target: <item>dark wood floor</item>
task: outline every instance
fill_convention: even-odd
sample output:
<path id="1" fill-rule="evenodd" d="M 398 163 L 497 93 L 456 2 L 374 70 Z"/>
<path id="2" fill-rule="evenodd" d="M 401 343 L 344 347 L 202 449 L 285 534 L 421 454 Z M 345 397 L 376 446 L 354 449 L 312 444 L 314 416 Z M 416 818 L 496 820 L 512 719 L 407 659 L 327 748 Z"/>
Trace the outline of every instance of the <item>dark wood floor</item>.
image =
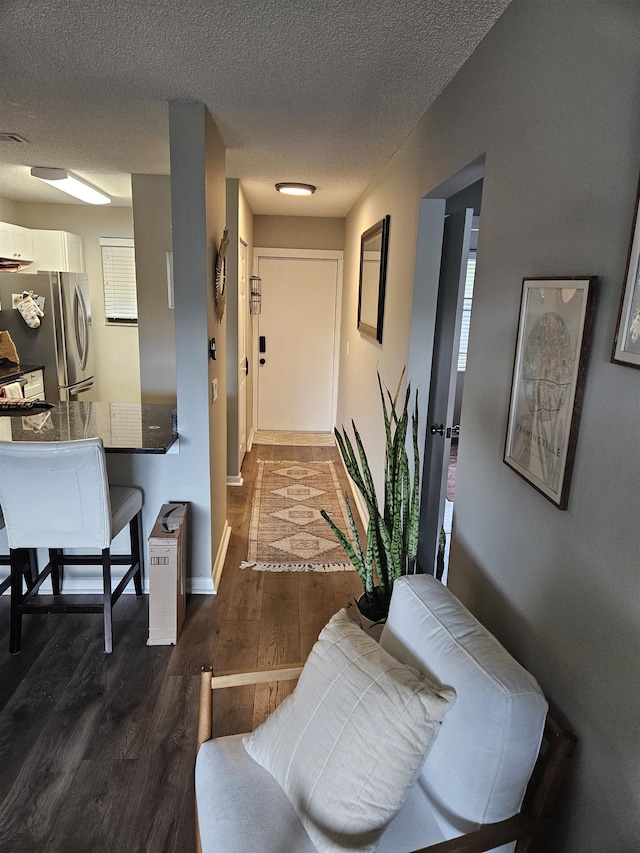
<path id="1" fill-rule="evenodd" d="M 193 774 L 199 667 L 211 661 L 217 670 L 303 661 L 326 620 L 362 590 L 356 573 L 261 573 L 238 568 L 246 554 L 250 504 L 257 458 L 303 461 L 333 459 L 346 488 L 338 452 L 332 448 L 254 446 L 243 467 L 245 486 L 229 490 L 227 518 L 233 530 L 218 596 L 190 596 L 184 628 L 176 647 L 147 647 L 147 601 L 124 595 L 114 611 L 114 654 L 104 655 L 100 616 L 25 616 L 22 649 L 18 656 L 8 655 L 9 596 L 0 598 L 0 852 L 5 853 L 90 853 L 157 853 L 190 853 L 194 848 Z M 215 729 L 218 734 L 246 731 L 261 721 L 292 685 L 234 689 L 217 695 Z"/>

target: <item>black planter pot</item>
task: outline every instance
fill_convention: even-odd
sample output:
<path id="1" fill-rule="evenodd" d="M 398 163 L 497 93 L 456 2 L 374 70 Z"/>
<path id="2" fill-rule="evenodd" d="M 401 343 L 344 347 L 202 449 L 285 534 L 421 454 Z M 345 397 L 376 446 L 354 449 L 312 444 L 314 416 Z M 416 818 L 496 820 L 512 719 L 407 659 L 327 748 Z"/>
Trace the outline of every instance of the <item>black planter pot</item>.
<path id="1" fill-rule="evenodd" d="M 387 618 L 388 608 L 383 601 L 374 602 L 374 607 L 370 607 L 369 603 L 364 592 L 356 602 L 362 629 L 370 636 L 378 642 Z"/>

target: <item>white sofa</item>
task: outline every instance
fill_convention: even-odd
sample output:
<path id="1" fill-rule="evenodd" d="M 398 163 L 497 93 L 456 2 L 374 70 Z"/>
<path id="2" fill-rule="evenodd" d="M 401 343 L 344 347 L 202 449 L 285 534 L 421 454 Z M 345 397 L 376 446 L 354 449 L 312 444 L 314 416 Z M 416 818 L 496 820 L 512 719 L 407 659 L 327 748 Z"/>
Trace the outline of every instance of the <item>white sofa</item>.
<path id="1" fill-rule="evenodd" d="M 458 699 L 447 714 L 418 779 L 399 813 L 385 831 L 376 849 L 381 853 L 410 853 L 475 831 L 478 847 L 455 848 L 445 845 L 440 849 L 513 851 L 516 843 L 501 844 L 504 840 L 531 834 L 533 816 L 519 814 L 545 730 L 548 705 L 537 683 L 443 585 L 430 576 L 420 575 L 396 580 L 389 617 L 379 642 L 397 660 L 416 666 L 438 682 L 455 687 Z M 196 793 L 199 831 L 203 853 L 312 853 L 315 849 L 286 796 L 269 773 L 247 756 L 240 735 L 206 741 L 210 724 L 211 672 L 204 674 L 205 729 L 196 764 Z M 572 746 L 570 735 L 558 766 L 566 765 Z M 537 811 L 546 810 L 546 804 L 538 800 Z"/>

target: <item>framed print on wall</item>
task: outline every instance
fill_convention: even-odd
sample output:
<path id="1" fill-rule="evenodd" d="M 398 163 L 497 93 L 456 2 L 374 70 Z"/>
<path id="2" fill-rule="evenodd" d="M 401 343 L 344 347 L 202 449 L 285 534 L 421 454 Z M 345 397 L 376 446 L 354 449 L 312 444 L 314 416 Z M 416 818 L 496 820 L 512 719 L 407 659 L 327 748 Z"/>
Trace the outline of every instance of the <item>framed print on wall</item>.
<path id="1" fill-rule="evenodd" d="M 619 315 L 612 356 L 612 361 L 618 363 L 640 368 L 640 182 L 636 199 L 635 214 L 627 263 L 626 277 L 621 300 Z"/>
<path id="2" fill-rule="evenodd" d="M 566 509 L 576 445 L 592 320 L 596 277 L 576 278 L 524 279 L 512 383 L 504 458 L 504 462 L 559 508 Z"/>

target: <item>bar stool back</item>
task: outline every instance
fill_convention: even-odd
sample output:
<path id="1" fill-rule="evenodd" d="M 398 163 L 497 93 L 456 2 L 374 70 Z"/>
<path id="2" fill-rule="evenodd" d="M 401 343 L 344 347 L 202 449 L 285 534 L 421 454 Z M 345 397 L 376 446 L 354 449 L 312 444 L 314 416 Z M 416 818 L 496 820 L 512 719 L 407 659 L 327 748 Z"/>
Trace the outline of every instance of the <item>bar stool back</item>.
<path id="1" fill-rule="evenodd" d="M 104 613 L 105 653 L 113 651 L 112 608 L 129 582 L 133 578 L 136 594 L 142 595 L 142 492 L 137 488 L 109 486 L 102 439 L 96 438 L 65 442 L 0 442 L 0 504 L 3 509 L 10 551 L 11 571 L 11 607 L 10 652 L 17 653 L 20 648 L 22 615 L 26 613 Z M 101 565 L 103 576 L 103 600 L 101 605 L 73 604 L 40 604 L 31 602 L 45 578 L 51 576 L 54 596 L 59 595 L 62 570 L 67 565 Z M 19 556 L 24 549 L 48 548 L 50 560 L 25 593 L 22 587 L 24 557 Z M 131 551 L 125 555 L 111 555 L 111 542 L 127 523 L 130 529 Z M 127 570 L 115 590 L 111 588 L 111 565 L 127 565 Z M 64 553 L 64 549 L 75 549 L 73 554 Z"/>

